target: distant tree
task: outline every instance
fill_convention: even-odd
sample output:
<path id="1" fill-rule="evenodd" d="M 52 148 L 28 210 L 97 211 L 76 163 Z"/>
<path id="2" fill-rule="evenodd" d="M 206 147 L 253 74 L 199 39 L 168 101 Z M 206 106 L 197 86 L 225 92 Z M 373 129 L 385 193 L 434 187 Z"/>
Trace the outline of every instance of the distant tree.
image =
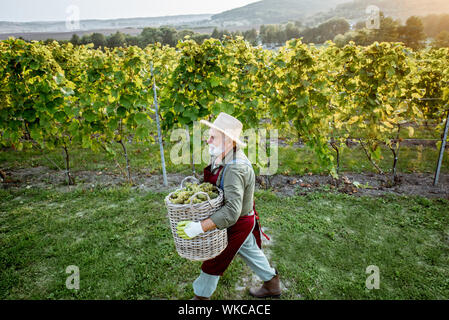
<path id="1" fill-rule="evenodd" d="M 354 41 L 357 45 L 366 46 L 367 46 L 373 43 L 373 37 L 372 30 L 370 30 L 365 28 L 360 30 L 359 30 L 354 33 L 353 38 L 348 41 Z"/>
<path id="2" fill-rule="evenodd" d="M 147 27 L 142 30 L 142 31 L 140 35 L 141 45 L 142 47 L 146 47 L 149 44 L 153 44 L 157 42 L 163 43 L 162 42 L 162 37 L 159 28 Z"/>
<path id="3" fill-rule="evenodd" d="M 216 28 L 215 27 L 210 37 L 211 38 L 222 40 L 224 36 L 227 36 L 232 37 L 233 35 L 233 33 L 228 31 L 229 30 L 223 29 L 224 30 L 219 30 Z"/>
<path id="4" fill-rule="evenodd" d="M 323 43 L 328 40 L 333 40 L 337 34 L 344 34 L 350 30 L 350 26 L 346 19 L 340 18 L 333 18 L 321 24 L 315 28 L 308 28 L 304 30 L 301 34 L 304 38 L 304 43 Z"/>
<path id="5" fill-rule="evenodd" d="M 359 21 L 354 25 L 354 29 L 356 30 L 360 30 L 366 28 L 366 21 Z"/>
<path id="6" fill-rule="evenodd" d="M 55 39 L 51 38 L 47 38 L 43 43 L 47 45 L 47 44 L 51 44 L 53 41 L 57 41 Z"/>
<path id="7" fill-rule="evenodd" d="M 250 43 L 254 46 L 257 45 L 257 41 L 258 35 L 257 30 L 253 28 L 254 29 L 244 31 L 243 34 L 244 39 Z"/>
<path id="8" fill-rule="evenodd" d="M 390 17 L 385 17 L 383 12 L 380 12 L 380 29 L 372 29 L 373 33 L 373 37 L 372 41 L 385 42 L 393 42 L 398 41 L 399 35 L 399 30 L 401 23 L 399 20 L 395 20 Z"/>
<path id="9" fill-rule="evenodd" d="M 126 46 L 140 46 L 139 37 L 126 34 L 125 36 L 125 40 Z"/>
<path id="10" fill-rule="evenodd" d="M 449 33 L 449 14 L 433 14 L 422 17 L 421 18 L 424 28 L 424 33 L 429 37 L 435 38 L 435 37 L 441 33 L 441 31 L 448 31 Z"/>
<path id="11" fill-rule="evenodd" d="M 338 41 L 339 46 L 346 44 L 350 41 L 354 41 L 356 44 L 366 46 L 376 41 L 381 42 L 401 42 L 410 47 L 416 49 L 423 47 L 426 36 L 423 31 L 423 24 L 420 18 L 411 16 L 407 21 L 405 25 L 401 25 L 400 20 L 395 20 L 390 17 L 385 17 L 382 11 L 380 14 L 380 27 L 377 29 L 371 29 L 361 28 L 362 24 L 361 22 L 357 23 L 355 30 L 346 33 L 341 37 L 334 37 L 334 41 Z"/>
<path id="12" fill-rule="evenodd" d="M 217 28 L 214 28 L 214 29 L 211 35 L 211 38 L 218 39 L 220 39 L 220 33 Z"/>
<path id="13" fill-rule="evenodd" d="M 334 37 L 333 41 L 337 46 L 341 48 L 345 46 L 349 41 L 347 41 L 347 39 L 345 35 L 340 34 Z"/>
<path id="14" fill-rule="evenodd" d="M 449 32 L 447 31 L 441 31 L 435 38 L 433 42 L 432 43 L 432 47 L 437 48 L 449 47 Z"/>
<path id="15" fill-rule="evenodd" d="M 350 25 L 346 19 L 342 18 L 335 18 L 337 19 L 332 19 L 329 21 L 323 24 L 325 29 L 329 26 L 329 31 L 331 35 L 342 34 L 350 30 Z"/>
<path id="16" fill-rule="evenodd" d="M 194 31 L 185 29 L 185 30 L 178 31 L 176 35 L 177 41 L 181 41 L 187 36 L 191 37 L 192 38 L 195 34 L 195 32 Z"/>
<path id="17" fill-rule="evenodd" d="M 289 22 L 285 27 L 285 40 L 288 40 L 301 37 L 300 36 L 300 31 L 299 27 L 292 22 Z"/>
<path id="18" fill-rule="evenodd" d="M 424 29 L 422 21 L 419 17 L 412 16 L 407 19 L 405 26 L 401 26 L 398 28 L 399 40 L 403 42 L 407 46 L 414 49 L 418 49 L 423 47 L 423 42 L 426 38 L 426 35 L 424 33 Z"/>
<path id="19" fill-rule="evenodd" d="M 199 44 L 202 44 L 204 41 L 205 40 L 210 38 L 211 36 L 208 34 L 203 34 L 195 33 L 192 37 L 193 40 Z"/>
<path id="20" fill-rule="evenodd" d="M 333 41 L 335 42 L 337 46 L 342 47 L 347 44 L 351 41 L 358 45 L 365 46 L 371 44 L 373 41 L 372 31 L 365 28 L 359 30 L 355 30 L 347 32 L 343 35 L 340 34 L 336 36 L 335 37 Z"/>
<path id="21" fill-rule="evenodd" d="M 176 46 L 177 42 L 177 30 L 172 27 L 162 27 L 159 29 L 161 40 L 160 42 L 164 45 L 168 45 L 173 47 Z"/>
<path id="22" fill-rule="evenodd" d="M 73 34 L 70 41 L 74 46 L 79 45 L 81 41 L 80 37 L 76 34 Z"/>
<path id="23" fill-rule="evenodd" d="M 163 45 L 167 45 L 175 47 L 177 45 L 178 41 L 183 40 L 185 36 L 190 36 L 192 40 L 196 41 L 198 43 L 202 43 L 206 39 L 212 37 L 208 34 L 204 34 L 196 33 L 191 30 L 184 30 L 178 31 L 172 27 L 162 26 L 164 27 L 157 28 L 147 27 L 143 29 L 141 33 L 136 39 L 132 39 L 133 45 L 138 45 L 143 48 L 150 44 L 153 44 L 157 42 L 161 43 Z M 215 33 L 220 37 L 225 32 L 230 35 L 229 31 L 218 31 L 218 29 L 214 29 Z M 139 44 L 135 44 L 136 41 Z"/>
<path id="24" fill-rule="evenodd" d="M 239 37 L 243 37 L 243 35 L 242 31 L 238 30 L 236 31 L 231 33 L 231 36 L 234 38 Z"/>
<path id="25" fill-rule="evenodd" d="M 442 32 L 440 31 L 448 31 L 449 33 L 449 14 L 441 14 L 439 18 L 436 30 L 438 34 Z"/>
<path id="26" fill-rule="evenodd" d="M 116 33 L 112 35 L 107 38 L 107 46 L 110 48 L 120 47 L 124 47 L 126 42 L 126 39 L 124 34 L 118 31 Z"/>
<path id="27" fill-rule="evenodd" d="M 259 34 L 261 41 L 261 42 L 265 44 L 266 42 L 266 27 L 267 29 L 266 25 L 261 25 L 259 28 Z"/>
<path id="28" fill-rule="evenodd" d="M 279 44 L 285 42 L 286 39 L 285 32 L 279 25 L 269 24 L 271 25 L 262 25 L 260 28 L 260 36 L 263 44 Z"/>
<path id="29" fill-rule="evenodd" d="M 98 33 L 93 33 L 91 37 L 91 40 L 94 45 L 95 50 L 96 49 L 100 47 L 105 47 L 107 44 L 106 38 L 104 34 Z"/>
<path id="30" fill-rule="evenodd" d="M 81 39 L 80 42 L 80 44 L 84 44 L 83 45 L 87 44 L 92 43 L 92 36 L 89 34 L 84 34 Z"/>

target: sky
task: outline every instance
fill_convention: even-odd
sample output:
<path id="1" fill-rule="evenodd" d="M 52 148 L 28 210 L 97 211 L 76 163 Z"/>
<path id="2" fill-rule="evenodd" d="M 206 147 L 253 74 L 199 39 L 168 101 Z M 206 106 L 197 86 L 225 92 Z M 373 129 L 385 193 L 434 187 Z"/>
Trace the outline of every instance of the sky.
<path id="1" fill-rule="evenodd" d="M 92 19 L 104 19 L 165 16 L 170 15 L 195 14 L 202 14 L 206 13 L 215 14 L 227 10 L 243 6 L 258 0 L 149 0 L 0 0 L 0 21 L 28 22 L 31 21 L 64 21 L 76 12 L 79 12 L 79 16 L 81 20 Z"/>

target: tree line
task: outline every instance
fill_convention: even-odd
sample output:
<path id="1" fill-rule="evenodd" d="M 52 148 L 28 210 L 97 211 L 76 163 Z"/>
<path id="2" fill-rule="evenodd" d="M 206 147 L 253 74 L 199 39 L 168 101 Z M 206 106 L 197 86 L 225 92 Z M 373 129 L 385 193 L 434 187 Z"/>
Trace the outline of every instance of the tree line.
<path id="1" fill-rule="evenodd" d="M 282 24 L 261 25 L 258 31 L 254 28 L 244 31 L 233 31 L 215 28 L 211 34 L 205 33 L 199 33 L 189 29 L 179 30 L 168 26 L 144 28 L 140 34 L 135 36 L 119 32 L 109 35 L 98 33 L 86 34 L 81 37 L 74 33 L 70 40 L 58 41 L 64 43 L 70 42 L 75 45 L 94 43 L 94 48 L 105 47 L 113 48 L 117 47 L 136 46 L 143 48 L 150 44 L 159 43 L 173 47 L 187 36 L 199 44 L 203 43 L 205 39 L 213 38 L 221 40 L 225 37 L 236 39 L 239 35 L 254 46 L 259 44 L 280 46 L 290 39 L 302 38 L 303 43 L 322 44 L 329 40 L 333 41 L 339 46 L 343 46 L 352 41 L 359 45 L 369 45 L 375 42 L 402 42 L 409 47 L 416 49 L 422 48 L 429 44 L 436 48 L 449 47 L 449 14 L 433 15 L 422 17 L 411 16 L 404 24 L 398 19 L 386 16 L 380 11 L 380 29 L 367 29 L 365 21 L 360 21 L 352 26 L 345 18 L 333 18 L 314 27 L 305 26 L 299 21 L 293 21 Z M 51 43 L 55 39 L 48 39 L 43 43 Z"/>
<path id="2" fill-rule="evenodd" d="M 338 35 L 332 39 L 337 45 L 342 46 L 347 44 L 352 41 L 359 45 L 368 45 L 376 41 L 381 42 L 401 42 L 410 48 L 417 49 L 423 48 L 429 45 L 436 48 L 449 47 L 449 23 L 446 30 L 441 30 L 436 34 L 429 34 L 427 26 L 420 17 L 414 16 L 409 17 L 403 25 L 400 20 L 396 20 L 390 17 L 386 17 L 381 11 L 380 16 L 380 27 L 377 29 L 367 29 L 364 21 L 356 24 L 354 29 Z M 449 14 L 447 18 L 449 20 Z"/>
<path id="3" fill-rule="evenodd" d="M 333 18 L 315 27 L 308 27 L 302 26 L 300 22 L 290 22 L 286 24 L 274 25 L 262 25 L 260 28 L 260 39 L 263 44 L 270 44 L 281 45 L 288 40 L 296 38 L 302 38 L 304 43 L 309 43 L 322 44 L 329 40 L 334 41 L 338 46 L 343 46 L 352 41 L 359 45 L 370 45 L 376 41 L 381 42 L 402 42 L 409 47 L 416 49 L 424 47 L 428 38 L 432 38 L 431 46 L 436 48 L 449 47 L 449 14 L 423 16 L 422 18 L 414 16 L 408 18 L 404 24 L 398 19 L 387 17 L 380 11 L 379 23 L 380 27 L 377 29 L 367 29 L 365 21 L 360 21 L 351 27 L 350 23 L 344 18 Z"/>
<path id="4" fill-rule="evenodd" d="M 114 34 L 106 36 L 104 34 L 98 33 L 87 34 L 80 37 L 76 34 L 73 35 L 70 42 L 75 45 L 81 45 L 90 43 L 94 43 L 94 48 L 105 47 L 113 48 L 117 47 L 136 46 L 144 48 L 150 44 L 158 42 L 164 45 L 168 45 L 172 47 L 175 47 L 179 40 L 183 40 L 185 36 L 187 36 L 199 43 L 202 43 L 205 39 L 210 38 L 210 34 L 197 33 L 191 30 L 181 30 L 179 31 L 172 27 L 163 26 L 163 27 L 145 27 L 139 35 L 135 36 L 124 34 L 118 31 Z"/>

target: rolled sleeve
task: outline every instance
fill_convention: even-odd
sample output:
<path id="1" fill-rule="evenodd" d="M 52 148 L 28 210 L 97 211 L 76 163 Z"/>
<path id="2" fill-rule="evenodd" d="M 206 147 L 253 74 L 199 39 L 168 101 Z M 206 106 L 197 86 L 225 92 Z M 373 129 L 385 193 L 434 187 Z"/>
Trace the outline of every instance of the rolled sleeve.
<path id="1" fill-rule="evenodd" d="M 224 205 L 209 218 L 214 222 L 218 229 L 225 229 L 235 224 L 239 218 L 242 210 L 242 204 L 245 185 L 244 173 L 235 165 L 230 165 L 226 170 L 223 183 L 224 199 Z"/>

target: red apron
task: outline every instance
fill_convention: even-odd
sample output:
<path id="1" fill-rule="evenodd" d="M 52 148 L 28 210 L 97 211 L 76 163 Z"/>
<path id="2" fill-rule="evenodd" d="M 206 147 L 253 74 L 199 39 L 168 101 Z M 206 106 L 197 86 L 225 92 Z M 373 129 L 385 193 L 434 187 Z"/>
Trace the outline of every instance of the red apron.
<path id="1" fill-rule="evenodd" d="M 269 239 L 261 230 L 259 223 L 259 217 L 257 212 L 255 209 L 255 201 L 253 207 L 255 215 L 240 217 L 235 224 L 228 228 L 227 227 L 228 244 L 224 251 L 221 254 L 214 258 L 203 262 L 201 268 L 203 272 L 212 275 L 222 275 L 227 268 L 250 233 L 252 231 L 255 237 L 258 247 L 261 248 L 261 232 L 269 241 Z M 210 171 L 211 165 L 210 165 L 204 169 L 204 182 L 208 182 L 214 185 L 217 185 L 217 181 L 219 174 L 223 167 L 220 168 L 215 175 Z"/>

